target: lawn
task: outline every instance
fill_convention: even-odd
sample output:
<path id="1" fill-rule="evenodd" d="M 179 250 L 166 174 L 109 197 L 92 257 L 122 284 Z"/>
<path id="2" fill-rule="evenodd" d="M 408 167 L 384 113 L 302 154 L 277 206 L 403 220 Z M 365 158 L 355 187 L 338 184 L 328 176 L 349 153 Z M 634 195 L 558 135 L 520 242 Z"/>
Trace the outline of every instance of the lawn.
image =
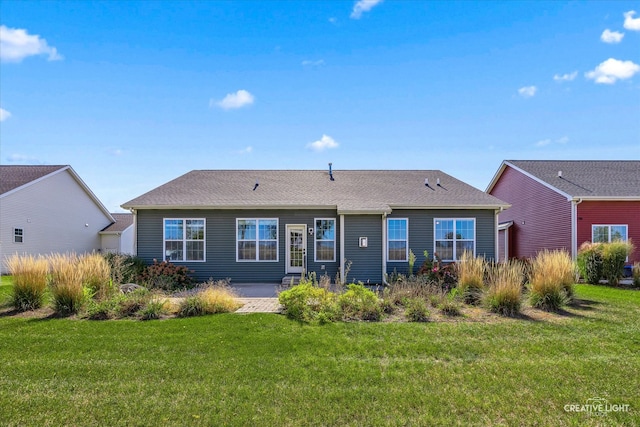
<path id="1" fill-rule="evenodd" d="M 259 314 L 243 315 L 232 314 L 145 322 L 128 320 L 102 321 L 0 317 L 0 425 L 74 426 L 97 425 L 354 425 L 535 425 L 539 426 L 640 425 L 640 291 L 580 285 L 577 289 L 578 304 L 545 320 L 509 319 L 483 322 L 381 323 L 339 323 L 322 326 L 301 325 L 280 315 Z M 629 405 L 629 412 L 610 412 L 602 416 L 565 411 L 565 405 L 584 405 L 592 398 L 605 398 L 610 405 Z M 9 286 L 3 281 L 0 293 L 6 294 Z"/>

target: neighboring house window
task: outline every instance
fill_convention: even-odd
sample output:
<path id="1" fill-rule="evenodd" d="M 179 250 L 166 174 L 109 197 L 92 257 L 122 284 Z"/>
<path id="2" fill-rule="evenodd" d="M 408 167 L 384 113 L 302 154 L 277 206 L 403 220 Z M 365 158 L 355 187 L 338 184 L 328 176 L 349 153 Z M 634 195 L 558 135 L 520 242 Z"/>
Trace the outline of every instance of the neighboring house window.
<path id="1" fill-rule="evenodd" d="M 592 225 L 592 243 L 608 243 L 616 241 L 621 241 L 626 242 L 628 234 L 628 225 Z"/>
<path id="2" fill-rule="evenodd" d="M 205 261 L 205 219 L 164 219 L 164 240 L 165 260 L 170 261 Z"/>
<path id="3" fill-rule="evenodd" d="M 393 218 L 387 218 L 387 261 L 408 261 L 408 219 L 404 218 L 400 219 Z"/>
<path id="4" fill-rule="evenodd" d="M 435 246 L 434 251 L 442 261 L 452 261 L 460 259 L 464 251 L 471 251 L 475 256 L 475 219 L 441 219 L 437 218 L 434 220 L 435 242 Z"/>
<path id="5" fill-rule="evenodd" d="M 327 261 L 331 262 L 335 261 L 335 226 L 336 222 L 335 219 L 315 219 L 315 262 L 323 261 Z"/>
<path id="6" fill-rule="evenodd" d="M 237 219 L 237 261 L 278 261 L 278 219 Z"/>
<path id="7" fill-rule="evenodd" d="M 21 228 L 14 228 L 14 243 L 23 243 L 23 229 Z"/>

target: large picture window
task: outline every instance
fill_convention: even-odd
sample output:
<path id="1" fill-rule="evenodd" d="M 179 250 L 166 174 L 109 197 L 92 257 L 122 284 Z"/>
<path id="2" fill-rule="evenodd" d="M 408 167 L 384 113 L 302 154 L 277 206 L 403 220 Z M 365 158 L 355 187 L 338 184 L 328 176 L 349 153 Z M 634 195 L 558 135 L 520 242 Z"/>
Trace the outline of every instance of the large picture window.
<path id="1" fill-rule="evenodd" d="M 387 218 L 387 260 L 393 262 L 408 261 L 408 218 Z"/>
<path id="2" fill-rule="evenodd" d="M 475 219 L 444 219 L 436 218 L 434 221 L 435 243 L 434 252 L 444 261 L 454 261 L 459 259 L 465 251 L 470 251 L 475 255 Z"/>
<path id="3" fill-rule="evenodd" d="M 278 219 L 237 219 L 237 261 L 278 261 Z"/>
<path id="4" fill-rule="evenodd" d="M 336 223 L 335 219 L 315 219 L 315 261 L 318 262 L 324 261 L 333 262 L 335 261 L 335 254 L 336 244 L 335 233 Z"/>
<path id="5" fill-rule="evenodd" d="M 616 241 L 621 241 L 626 242 L 628 234 L 628 225 L 592 225 L 592 243 L 608 243 Z"/>
<path id="6" fill-rule="evenodd" d="M 205 219 L 164 219 L 164 242 L 165 260 L 170 261 L 205 261 Z"/>

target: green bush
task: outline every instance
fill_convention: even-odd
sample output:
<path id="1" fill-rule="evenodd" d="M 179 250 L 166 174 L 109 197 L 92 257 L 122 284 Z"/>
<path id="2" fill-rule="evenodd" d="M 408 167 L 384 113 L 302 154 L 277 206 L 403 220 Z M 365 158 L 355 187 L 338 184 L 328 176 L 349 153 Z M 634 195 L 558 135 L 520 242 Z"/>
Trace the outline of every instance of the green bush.
<path id="1" fill-rule="evenodd" d="M 138 289 L 123 295 L 118 299 L 117 314 L 120 317 L 132 317 L 137 315 L 139 311 L 145 308 L 151 299 L 151 292 L 145 288 L 138 288 Z"/>
<path id="2" fill-rule="evenodd" d="M 145 306 L 138 312 L 140 316 L 141 320 L 148 320 L 159 319 L 163 315 L 168 313 L 168 302 L 164 299 L 157 298 L 149 300 Z"/>
<path id="3" fill-rule="evenodd" d="M 586 242 L 580 247 L 577 257 L 577 264 L 580 274 L 586 283 L 593 284 L 598 284 L 600 279 L 603 277 L 603 244 Z"/>
<path id="4" fill-rule="evenodd" d="M 458 290 L 454 288 L 444 297 L 441 300 L 438 305 L 438 309 L 444 314 L 450 316 L 457 316 L 461 315 L 461 306 L 459 300 L 459 294 Z"/>
<path id="5" fill-rule="evenodd" d="M 283 312 L 288 318 L 304 322 L 309 322 L 317 320 L 323 323 L 334 321 L 340 318 L 336 295 L 325 288 L 315 286 L 309 281 L 302 280 L 299 284 L 294 286 L 287 290 L 280 293 L 278 298 L 280 303 L 283 307 Z"/>
<path id="6" fill-rule="evenodd" d="M 627 258 L 633 251 L 634 247 L 631 242 L 614 241 L 603 245 L 602 251 L 603 263 L 602 269 L 604 278 L 612 285 L 617 285 L 624 274 L 624 266 Z"/>
<path id="7" fill-rule="evenodd" d="M 190 274 L 194 272 L 183 266 L 179 266 L 166 261 L 158 263 L 155 259 L 152 264 L 146 267 L 140 276 L 140 281 L 151 289 L 158 289 L 172 291 L 193 287 L 194 282 Z"/>
<path id="8" fill-rule="evenodd" d="M 112 299 L 98 300 L 90 299 L 87 304 L 85 313 L 85 317 L 91 320 L 108 320 L 117 317 L 120 300 L 120 297 L 110 298 Z"/>
<path id="9" fill-rule="evenodd" d="M 343 314 L 343 318 L 361 320 L 378 321 L 382 318 L 383 311 L 381 302 L 377 295 L 362 284 L 349 284 L 346 291 L 338 297 L 338 302 Z"/>
<path id="10" fill-rule="evenodd" d="M 430 313 L 427 308 L 426 303 L 423 299 L 415 298 L 406 300 L 405 309 L 405 316 L 409 322 L 427 322 L 429 319 Z"/>
<path id="11" fill-rule="evenodd" d="M 137 283 L 144 270 L 146 267 L 144 260 L 135 256 L 126 254 L 108 252 L 103 255 L 109 265 L 111 273 L 111 278 L 114 284 Z"/>

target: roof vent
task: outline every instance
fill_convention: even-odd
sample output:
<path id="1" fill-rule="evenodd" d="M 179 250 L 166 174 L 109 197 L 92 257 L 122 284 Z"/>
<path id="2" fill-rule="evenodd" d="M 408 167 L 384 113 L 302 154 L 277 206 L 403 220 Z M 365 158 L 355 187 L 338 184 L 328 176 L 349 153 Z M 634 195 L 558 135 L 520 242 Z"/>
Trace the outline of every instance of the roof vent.
<path id="1" fill-rule="evenodd" d="M 258 187 L 259 185 L 259 182 L 257 178 L 254 186 L 253 189 L 254 192 Z"/>
<path id="2" fill-rule="evenodd" d="M 563 175 L 561 170 L 559 170 L 558 173 L 558 178 L 563 178 Z"/>
<path id="3" fill-rule="evenodd" d="M 437 186 L 441 186 L 440 182 L 440 178 L 437 178 L 436 186 L 437 184 Z"/>
<path id="4" fill-rule="evenodd" d="M 331 162 L 328 164 L 329 168 L 329 172 L 330 180 L 333 181 L 334 181 L 334 178 L 332 172 L 332 164 Z"/>
<path id="5" fill-rule="evenodd" d="M 429 183 L 428 178 L 425 178 L 424 183 L 425 186 L 429 187 Z"/>

